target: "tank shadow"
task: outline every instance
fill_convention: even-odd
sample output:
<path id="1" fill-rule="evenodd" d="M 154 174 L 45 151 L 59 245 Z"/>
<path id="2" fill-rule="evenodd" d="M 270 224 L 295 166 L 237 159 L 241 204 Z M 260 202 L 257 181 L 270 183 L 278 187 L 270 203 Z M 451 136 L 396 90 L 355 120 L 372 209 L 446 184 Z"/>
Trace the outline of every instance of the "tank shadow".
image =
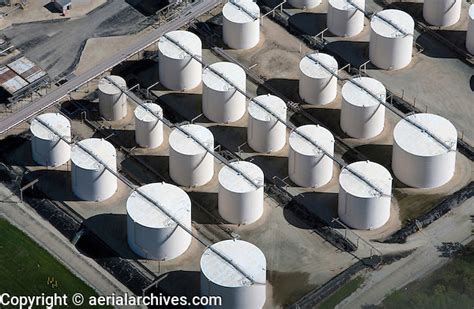
<path id="1" fill-rule="evenodd" d="M 358 68 L 369 60 L 369 42 L 359 41 L 335 41 L 329 43 L 325 46 L 323 51 L 327 52 L 333 55 L 337 55 L 336 59 L 341 58 L 345 62 L 349 63 L 353 66 Z M 375 70 L 379 69 L 370 62 L 366 64 L 366 68 L 371 70 Z"/>
<path id="2" fill-rule="evenodd" d="M 337 212 L 338 200 L 338 193 L 322 192 L 305 192 L 307 193 L 300 194 L 294 197 L 293 202 L 298 203 L 303 206 L 313 215 L 314 215 L 322 221 L 328 226 L 335 228 L 341 228 L 341 226 L 335 222 L 332 222 L 333 218 L 337 218 L 338 216 Z M 295 220 L 294 216 L 290 215 L 285 212 L 285 217 L 289 223 L 298 227 L 304 228 L 305 224 L 301 222 L 298 223 L 299 220 Z"/>
<path id="3" fill-rule="evenodd" d="M 150 59 L 143 59 L 139 60 L 129 60 L 122 63 L 114 67 L 111 72 L 111 75 L 118 75 L 123 77 L 126 81 L 129 88 L 135 86 L 138 82 L 141 88 L 147 88 L 156 83 L 159 79 L 159 69 L 158 62 L 154 60 Z M 156 55 L 156 52 L 146 52 L 144 57 L 152 57 Z"/>
<path id="4" fill-rule="evenodd" d="M 171 179 L 169 172 L 169 156 L 149 155 L 133 155 L 130 157 L 128 157 L 121 162 L 121 168 L 125 171 L 138 182 L 144 184 L 150 183 L 161 182 L 174 183 Z M 145 168 L 142 164 L 143 162 L 146 167 L 146 171 Z"/>
<path id="5" fill-rule="evenodd" d="M 127 3 L 139 12 L 145 16 L 149 16 L 151 17 L 155 15 L 158 10 L 166 6 L 169 3 L 166 1 L 144 0 L 126 0 L 125 2 Z"/>
<path id="6" fill-rule="evenodd" d="M 387 8 L 396 9 L 398 9 L 404 11 L 409 14 L 415 18 L 422 18 L 423 4 L 424 3 L 416 2 L 410 2 L 394 1 L 387 6 Z M 385 6 L 384 1 L 378 0 L 374 1 L 379 4 L 381 4 Z"/>
<path id="7" fill-rule="evenodd" d="M 321 125 L 327 128 L 337 136 L 343 138 L 350 137 L 340 128 L 340 116 L 341 112 L 340 109 L 326 108 L 324 107 L 306 106 L 304 108 L 306 112 L 319 121 Z M 299 126 L 313 124 L 308 118 L 303 115 L 299 114 L 294 114 L 290 120 Z"/>
<path id="8" fill-rule="evenodd" d="M 136 144 L 135 139 L 135 130 L 113 129 L 112 130 L 104 129 L 103 131 L 94 133 L 92 137 L 97 138 L 103 138 L 105 134 L 105 136 L 109 136 L 108 139 L 113 141 L 122 146 L 126 148 L 132 148 L 138 145 Z"/>
<path id="9" fill-rule="evenodd" d="M 38 179 L 38 183 L 34 185 L 37 189 L 41 190 L 50 200 L 63 202 L 74 201 L 80 201 L 80 199 L 73 194 L 71 180 L 71 175 L 70 171 L 62 170 L 56 170 L 44 169 L 42 170 L 33 171 L 24 176 L 22 182 L 22 186 L 27 184 L 36 179 Z M 34 191 L 27 190 L 26 192 L 31 192 L 29 193 L 24 193 L 27 195 L 35 195 Z"/>
<path id="10" fill-rule="evenodd" d="M 298 91 L 299 93 L 299 81 L 297 80 L 278 78 L 273 79 L 265 80 L 264 85 L 259 85 L 257 89 L 257 95 L 264 95 L 270 92 L 264 87 L 267 86 L 276 89 L 282 93 L 286 98 L 295 102 L 300 102 L 302 101 L 299 96 Z"/>
<path id="11" fill-rule="evenodd" d="M 197 122 L 206 123 L 211 123 L 202 113 L 202 95 L 200 94 L 180 92 L 170 93 L 164 94 L 160 96 L 160 101 L 165 104 L 161 105 L 164 109 L 165 117 L 169 118 L 169 113 L 166 112 L 166 108 L 173 109 L 174 119 L 170 119 L 171 121 L 176 122 L 190 121 L 193 120 Z"/>
<path id="12" fill-rule="evenodd" d="M 139 258 L 129 247 L 127 241 L 127 216 L 124 214 L 114 214 L 109 213 L 93 216 L 83 221 L 82 226 L 86 228 L 86 232 L 81 236 L 75 246 L 84 254 L 94 259 L 101 258 L 119 257 L 129 259 L 135 259 Z M 103 246 L 105 242 L 107 245 Z"/>
<path id="13" fill-rule="evenodd" d="M 189 196 L 192 202 L 192 211 L 191 213 L 193 221 L 199 224 L 220 224 L 224 223 L 224 220 L 220 218 L 218 211 L 218 193 L 214 192 L 200 192 L 194 191 L 192 192 L 188 192 L 188 196 Z"/>
<path id="14" fill-rule="evenodd" d="M 148 290 L 146 294 L 152 293 L 155 295 L 163 294 L 168 296 L 179 297 L 186 296 L 189 301 L 193 297 L 201 295 L 200 290 L 200 272 L 196 271 L 185 271 L 181 270 L 179 271 L 173 271 L 165 273 L 157 279 L 157 284 L 155 287 Z M 200 308 L 187 305 L 185 306 L 175 306 L 177 305 L 169 306 L 163 305 L 158 308 Z"/>
<path id="15" fill-rule="evenodd" d="M 303 13 L 298 13 L 291 16 L 288 20 L 289 25 L 294 28 L 298 30 L 303 34 L 307 34 L 308 35 L 313 36 L 317 35 L 327 28 L 327 13 L 309 13 L 305 12 Z M 330 37 L 335 36 L 329 32 L 325 32 L 325 36 Z"/>
<path id="16" fill-rule="evenodd" d="M 423 47 L 422 53 L 427 56 L 433 58 L 457 58 L 457 54 L 444 45 L 439 42 L 431 33 L 424 33 L 420 34 L 416 41 L 420 45 Z M 447 30 L 434 30 L 434 32 L 446 38 L 452 43 L 462 50 L 465 50 L 465 39 L 466 33 L 465 31 Z"/>
<path id="17" fill-rule="evenodd" d="M 232 152 L 239 152 L 239 146 L 244 145 L 240 149 L 240 151 L 250 153 L 254 152 L 247 144 L 247 127 L 238 127 L 226 125 L 215 125 L 208 128 L 214 136 L 216 143 L 220 144 L 225 148 Z"/>
<path id="18" fill-rule="evenodd" d="M 288 177 L 288 157 L 280 157 L 268 155 L 257 155 L 252 157 L 246 160 L 250 161 L 260 167 L 264 173 L 265 177 L 269 178 L 273 181 L 279 185 L 282 185 L 281 179 Z M 290 179 L 286 179 L 284 182 L 290 186 L 296 186 Z M 277 176 L 280 180 L 280 183 L 276 178 Z"/>

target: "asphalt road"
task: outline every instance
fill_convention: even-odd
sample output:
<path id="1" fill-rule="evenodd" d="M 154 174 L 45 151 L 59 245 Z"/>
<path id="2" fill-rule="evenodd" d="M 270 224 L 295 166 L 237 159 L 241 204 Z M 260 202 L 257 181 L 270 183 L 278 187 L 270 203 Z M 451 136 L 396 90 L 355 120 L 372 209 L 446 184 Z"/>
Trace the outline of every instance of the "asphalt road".
<path id="1" fill-rule="evenodd" d="M 105 62 L 99 64 L 82 74 L 74 78 L 40 98 L 36 100 L 29 105 L 6 118 L 2 119 L 0 123 L 0 134 L 4 133 L 8 130 L 55 104 L 68 95 L 68 94 L 102 73 L 112 68 L 125 60 L 135 53 L 156 42 L 165 33 L 180 28 L 193 19 L 205 13 L 220 3 L 220 0 L 204 0 L 187 9 L 181 14 L 179 18 L 172 21 L 154 30 L 141 40 L 119 53 L 111 57 Z"/>

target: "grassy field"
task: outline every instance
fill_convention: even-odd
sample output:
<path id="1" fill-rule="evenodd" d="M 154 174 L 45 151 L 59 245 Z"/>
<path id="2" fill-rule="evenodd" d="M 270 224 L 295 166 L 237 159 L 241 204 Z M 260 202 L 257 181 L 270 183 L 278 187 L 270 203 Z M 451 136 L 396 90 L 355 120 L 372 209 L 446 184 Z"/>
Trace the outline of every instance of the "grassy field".
<path id="1" fill-rule="evenodd" d="M 323 309 L 331 309 L 333 308 L 343 300 L 349 296 L 360 287 L 364 280 L 363 277 L 359 276 L 349 281 L 342 286 L 334 293 L 321 303 L 318 307 L 318 308 Z"/>
<path id="2" fill-rule="evenodd" d="M 39 246 L 25 234 L 9 223 L 5 219 L 0 219 L 0 289 L 1 293 L 8 293 L 11 295 L 41 295 L 42 292 L 49 296 L 54 293 L 72 295 L 77 292 L 81 293 L 85 296 L 97 295 L 94 290 L 87 285 L 73 274 L 45 250 Z"/>
<path id="3" fill-rule="evenodd" d="M 464 249 L 462 254 L 456 257 L 450 262 L 432 274 L 420 280 L 414 282 L 388 296 L 380 307 L 385 308 L 429 308 L 431 309 L 442 308 L 470 309 L 474 308 L 474 242 L 472 242 Z"/>

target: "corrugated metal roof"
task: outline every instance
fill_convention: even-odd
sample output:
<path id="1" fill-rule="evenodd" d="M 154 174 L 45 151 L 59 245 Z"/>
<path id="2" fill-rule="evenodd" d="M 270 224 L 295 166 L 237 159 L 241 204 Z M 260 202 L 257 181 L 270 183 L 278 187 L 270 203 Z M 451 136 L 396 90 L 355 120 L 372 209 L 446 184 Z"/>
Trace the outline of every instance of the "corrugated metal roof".
<path id="1" fill-rule="evenodd" d="M 4 67 L 0 67 L 0 86 L 5 89 L 5 90 L 11 94 L 13 94 L 28 85 L 28 82 L 18 75 L 13 71 L 7 67 L 3 66 Z"/>
<path id="2" fill-rule="evenodd" d="M 46 75 L 46 72 L 39 67 L 31 61 L 25 57 L 22 57 L 6 65 L 9 66 L 8 67 L 30 83 L 32 83 L 37 80 Z"/>

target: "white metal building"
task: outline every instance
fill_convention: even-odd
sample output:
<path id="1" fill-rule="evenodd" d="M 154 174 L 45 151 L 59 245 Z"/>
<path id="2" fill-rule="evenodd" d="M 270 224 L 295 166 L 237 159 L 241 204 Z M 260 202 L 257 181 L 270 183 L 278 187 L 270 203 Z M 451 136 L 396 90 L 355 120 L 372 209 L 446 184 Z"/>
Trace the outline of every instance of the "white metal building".
<path id="1" fill-rule="evenodd" d="M 414 20 L 410 15 L 400 10 L 388 9 L 373 15 L 370 23 L 371 29 L 369 49 L 369 54 L 370 60 L 376 67 L 387 70 L 396 70 L 404 68 L 411 62 L 413 49 Z"/>
<path id="2" fill-rule="evenodd" d="M 236 224 L 249 224 L 258 220 L 263 213 L 264 195 L 264 173 L 258 166 L 252 163 L 243 161 L 229 163 L 240 172 L 238 173 L 225 165 L 220 171 L 218 177 L 219 182 L 218 201 L 218 211 L 222 218 L 231 223 Z M 252 182 L 245 178 L 242 174 L 246 175 Z"/>
<path id="3" fill-rule="evenodd" d="M 169 260 L 177 257 L 186 251 L 191 243 L 192 236 L 150 201 L 148 198 L 157 204 L 181 224 L 183 224 L 187 229 L 191 230 L 191 201 L 187 194 L 180 188 L 170 184 L 164 183 L 153 183 L 138 188 L 137 191 L 132 192 L 127 201 L 126 207 L 127 213 L 127 237 L 129 246 L 135 253 L 144 258 L 158 260 Z"/>
<path id="4" fill-rule="evenodd" d="M 239 240 L 225 240 L 214 244 L 203 253 L 200 260 L 201 278 L 200 290 L 202 296 L 221 296 L 223 306 L 227 309 L 258 309 L 263 307 L 266 301 L 266 258 L 260 249 L 254 245 L 245 241 Z M 246 273 L 244 275 L 215 252 L 217 251 L 234 263 Z"/>
<path id="5" fill-rule="evenodd" d="M 192 124 L 180 126 L 187 133 L 185 134 L 178 129 L 174 129 L 169 136 L 169 169 L 170 177 L 179 185 L 188 187 L 204 185 L 212 179 L 214 172 L 214 158 L 211 152 L 214 148 L 214 138 L 212 132 L 203 126 Z M 206 149 L 194 140 L 197 139 Z"/>
<path id="6" fill-rule="evenodd" d="M 399 121 L 394 130 L 393 135 L 394 139 L 392 161 L 392 168 L 395 175 L 400 181 L 410 186 L 420 188 L 432 188 L 441 186 L 448 182 L 453 176 L 455 172 L 456 153 L 457 143 L 457 131 L 453 124 L 448 120 L 440 116 L 432 114 L 413 114 Z M 427 132 L 429 132 L 450 148 L 448 149 L 441 144 L 434 138 L 430 136 Z M 410 121 L 418 125 L 418 127 L 409 122 Z"/>
<path id="7" fill-rule="evenodd" d="M 390 214 L 392 183 L 392 177 L 389 171 L 382 166 L 376 163 L 368 161 L 362 161 L 353 163 L 342 169 L 339 178 L 339 193 L 338 214 L 341 220 L 350 227 L 363 230 L 374 229 L 381 227 L 389 220 Z M 377 190 L 355 175 L 351 170 L 355 172 L 377 187 Z"/>
<path id="8" fill-rule="evenodd" d="M 230 48 L 237 49 L 249 49 L 254 47 L 259 43 L 260 37 L 260 8 L 256 3 L 250 0 L 229 0 L 224 6 L 222 11 L 223 19 L 223 40 Z"/>
<path id="9" fill-rule="evenodd" d="M 32 156 L 34 161 L 40 165 L 55 167 L 63 164 L 69 161 L 71 154 L 71 148 L 69 144 L 59 138 L 55 133 L 51 132 L 49 128 L 54 130 L 64 138 L 69 141 L 71 140 L 71 125 L 69 119 L 58 113 L 48 113 L 37 116 L 31 123 L 30 130 L 32 134 Z"/>

